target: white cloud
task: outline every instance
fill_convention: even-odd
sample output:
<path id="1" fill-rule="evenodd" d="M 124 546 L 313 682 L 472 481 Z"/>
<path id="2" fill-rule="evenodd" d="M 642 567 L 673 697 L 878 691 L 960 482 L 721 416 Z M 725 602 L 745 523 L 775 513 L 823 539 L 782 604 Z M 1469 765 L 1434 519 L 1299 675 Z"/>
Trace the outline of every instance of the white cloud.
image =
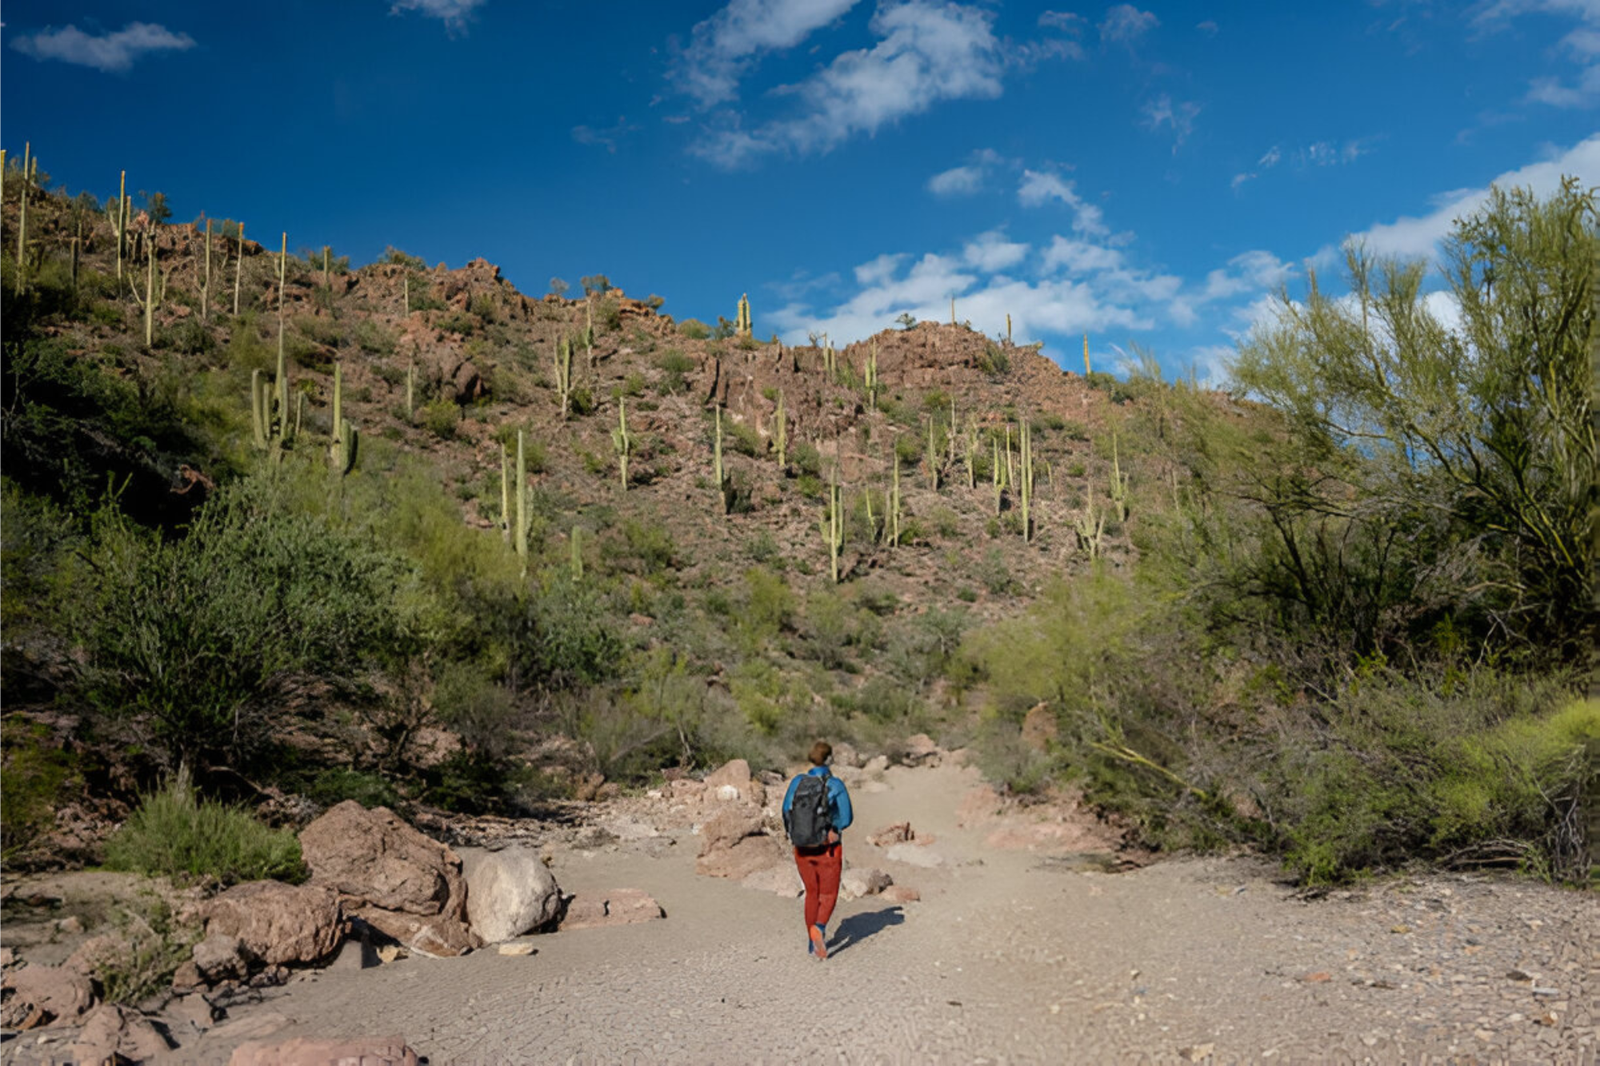
<path id="1" fill-rule="evenodd" d="M 1070 12 L 1046 10 L 1039 15 L 1037 22 L 1039 27 L 1044 28 L 1054 29 L 1075 34 L 1081 33 L 1088 22 L 1084 16 Z"/>
<path id="2" fill-rule="evenodd" d="M 1164 126 L 1168 127 L 1174 135 L 1174 153 L 1193 132 L 1194 121 L 1202 109 L 1200 105 L 1191 101 L 1174 102 L 1168 94 L 1162 94 L 1145 104 L 1142 110 L 1145 117 L 1144 126 L 1153 131 L 1158 131 Z"/>
<path id="3" fill-rule="evenodd" d="M 691 30 L 691 41 L 674 67 L 679 86 L 705 108 L 736 98 L 739 79 L 762 54 L 794 47 L 816 30 L 828 25 L 854 7 L 858 0 L 734 0 Z"/>
<path id="4" fill-rule="evenodd" d="M 1571 85 L 1555 75 L 1545 75 L 1532 80 L 1526 97 L 1528 101 L 1563 108 L 1590 107 L 1600 102 L 1600 3 L 1595 0 L 1493 0 L 1479 5 L 1472 22 L 1481 30 L 1493 33 L 1518 16 L 1537 13 L 1577 19 L 1581 24 L 1562 39 L 1561 46 L 1579 66 L 1577 79 Z"/>
<path id="5" fill-rule="evenodd" d="M 1242 172 L 1234 175 L 1230 183 L 1230 188 L 1236 193 L 1240 190 L 1242 186 L 1248 182 L 1257 178 L 1258 174 L 1254 172 Z"/>
<path id="6" fill-rule="evenodd" d="M 935 175 L 926 182 L 928 190 L 938 196 L 947 196 L 969 195 L 977 192 L 981 188 L 985 173 L 980 166 L 967 165 L 953 168 Z"/>
<path id="7" fill-rule="evenodd" d="M 1214 36 L 1219 32 L 1219 26 L 1214 20 L 1206 20 L 1197 24 L 1196 29 L 1209 37 Z"/>
<path id="8" fill-rule="evenodd" d="M 158 24 L 134 22 L 117 31 L 94 36 L 69 25 L 58 30 L 50 28 L 14 39 L 11 47 L 38 60 L 55 60 L 111 73 L 121 73 L 130 69 L 135 61 L 147 55 L 168 51 L 183 51 L 194 47 L 196 42 L 185 33 L 175 33 Z"/>
<path id="9" fill-rule="evenodd" d="M 999 97 L 1002 92 L 1001 75 L 1005 66 L 1001 45 L 992 32 L 993 13 L 980 8 L 923 0 L 881 5 L 869 26 L 880 39 L 875 47 L 841 53 L 827 67 L 797 85 L 784 87 L 777 94 L 800 100 L 800 116 L 768 123 L 749 134 L 737 129 L 714 130 L 694 151 L 722 165 L 739 165 L 758 154 L 779 151 L 826 152 L 853 135 L 875 133 L 882 127 L 948 99 Z"/>
<path id="10" fill-rule="evenodd" d="M 1470 214 L 1482 206 L 1490 194 L 1487 187 L 1452 192 L 1435 210 L 1421 217 L 1403 217 L 1392 222 L 1375 225 L 1352 237 L 1374 253 L 1407 257 L 1431 256 L 1440 240 L 1449 233 L 1455 220 Z M 1537 195 L 1545 196 L 1556 190 L 1562 176 L 1575 176 L 1586 186 L 1600 185 L 1600 134 L 1596 134 L 1551 158 L 1496 176 L 1491 184 L 1504 188 L 1527 187 Z"/>
<path id="11" fill-rule="evenodd" d="M 464 31 L 466 24 L 475 10 L 483 4 L 486 0 L 396 0 L 390 10 L 390 14 L 399 14 L 409 11 L 415 11 L 425 16 L 440 19 L 452 34 Z"/>
<path id="12" fill-rule="evenodd" d="M 1258 161 L 1257 166 L 1264 168 L 1269 168 L 1274 166 L 1282 159 L 1282 155 L 1279 145 L 1274 145 L 1266 152 L 1261 157 Z"/>
<path id="13" fill-rule="evenodd" d="M 1031 249 L 1027 243 L 1011 242 L 1006 240 L 1003 230 L 997 229 L 982 234 L 966 244 L 963 250 L 963 258 L 966 263 L 985 273 L 995 273 L 1012 267 L 1024 260 Z"/>
<path id="14" fill-rule="evenodd" d="M 891 254 L 885 253 L 855 268 L 854 275 L 858 283 L 869 286 L 879 284 L 885 281 L 898 271 L 900 263 L 907 257 L 903 254 Z"/>
<path id="15" fill-rule="evenodd" d="M 1103 212 L 1099 207 L 1084 200 L 1077 194 L 1072 183 L 1066 181 L 1053 172 L 1025 169 L 1018 187 L 1018 202 L 1025 207 L 1039 207 L 1054 199 L 1072 208 L 1074 215 L 1073 230 L 1101 237 L 1109 232 L 1103 220 Z"/>
<path id="16" fill-rule="evenodd" d="M 1102 38 L 1107 41 L 1130 44 L 1150 30 L 1159 26 L 1159 20 L 1152 12 L 1141 11 L 1133 5 L 1124 3 L 1111 7 L 1099 27 Z"/>
<path id="17" fill-rule="evenodd" d="M 1248 292 L 1264 290 L 1276 290 L 1284 284 L 1293 272 L 1292 267 L 1271 253 L 1263 250 L 1251 250 L 1235 256 L 1229 260 L 1226 267 L 1209 271 L 1201 297 L 1205 302 L 1228 298 Z"/>
<path id="18" fill-rule="evenodd" d="M 1125 257 L 1118 249 L 1056 235 L 1043 257 L 1043 269 L 1048 273 L 1063 269 L 1070 275 L 1081 275 L 1121 268 Z"/>

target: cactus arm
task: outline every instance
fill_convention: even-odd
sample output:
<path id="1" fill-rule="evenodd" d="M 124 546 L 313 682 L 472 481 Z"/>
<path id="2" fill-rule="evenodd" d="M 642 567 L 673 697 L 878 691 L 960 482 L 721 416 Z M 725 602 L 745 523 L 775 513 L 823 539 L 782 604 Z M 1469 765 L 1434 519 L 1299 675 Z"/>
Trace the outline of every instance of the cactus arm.
<path id="1" fill-rule="evenodd" d="M 625 493 L 628 486 L 628 464 L 632 446 L 632 439 L 628 431 L 625 410 L 625 398 L 619 397 L 619 425 L 617 430 L 613 431 L 613 444 L 618 456 L 622 488 Z"/>
<path id="2" fill-rule="evenodd" d="M 238 316 L 239 312 L 242 275 L 242 271 L 244 235 L 244 224 L 240 223 L 238 238 L 238 255 L 236 261 L 235 281 L 233 297 L 232 312 L 234 316 Z"/>
<path id="3" fill-rule="evenodd" d="M 526 484 L 526 470 L 524 444 L 524 432 L 519 428 L 517 438 L 516 471 L 516 526 L 514 547 L 517 555 L 522 562 L 523 573 L 525 577 L 527 570 L 528 544 L 528 514 Z"/>

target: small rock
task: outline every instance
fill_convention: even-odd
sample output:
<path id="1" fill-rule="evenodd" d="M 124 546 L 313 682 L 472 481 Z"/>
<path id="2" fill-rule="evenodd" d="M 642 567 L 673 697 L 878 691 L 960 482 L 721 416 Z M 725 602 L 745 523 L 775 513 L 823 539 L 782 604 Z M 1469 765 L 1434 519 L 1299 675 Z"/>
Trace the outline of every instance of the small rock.
<path id="1" fill-rule="evenodd" d="M 909 886 L 894 884 L 883 890 L 880 897 L 887 901 L 900 904 L 920 901 L 920 894 L 918 890 Z"/>
<path id="2" fill-rule="evenodd" d="M 655 899 L 641 890 L 624 888 L 612 890 L 603 896 L 576 896 L 569 904 L 560 928 L 565 930 L 634 924 L 665 918 L 664 910 Z"/>
<path id="3" fill-rule="evenodd" d="M 245 978 L 248 972 L 248 967 L 239 938 L 219 932 L 210 934 L 194 945 L 192 960 L 202 982 L 206 984 L 216 984 L 225 980 Z"/>
<path id="4" fill-rule="evenodd" d="M 852 869 L 844 872 L 840 881 L 840 895 L 842 899 L 853 900 L 880 893 L 893 884 L 893 880 L 888 874 L 876 869 Z"/>
<path id="5" fill-rule="evenodd" d="M 1320 971 L 1309 973 L 1300 980 L 1305 983 L 1324 983 L 1331 980 L 1331 975 L 1325 971 Z"/>
<path id="6" fill-rule="evenodd" d="M 499 954 L 504 956 L 523 957 L 530 956 L 536 953 L 537 949 L 534 942 L 528 939 L 517 939 L 503 942 L 497 945 L 496 949 Z"/>
<path id="7" fill-rule="evenodd" d="M 889 825 L 882 828 L 868 837 L 867 842 L 875 846 L 887 848 L 899 843 L 915 840 L 917 835 L 908 821 Z"/>
<path id="8" fill-rule="evenodd" d="M 870 776 L 884 773 L 887 769 L 889 760 L 886 755 L 878 755 L 868 760 L 862 767 L 863 773 Z"/>
<path id="9" fill-rule="evenodd" d="M 907 739 L 902 761 L 909 766 L 938 766 L 941 751 L 929 735 L 918 733 Z"/>
<path id="10" fill-rule="evenodd" d="M 267 964 L 314 963 L 330 955 L 342 937 L 342 917 L 338 895 L 332 887 L 320 885 L 293 886 L 273 881 L 259 881 L 236 885 L 208 901 L 200 910 L 209 936 L 220 934 L 236 939 L 242 953 Z"/>
<path id="11" fill-rule="evenodd" d="M 1390 932 L 1394 934 L 1408 934 L 1411 930 L 1410 926 L 1403 924 L 1397 924 L 1391 927 Z"/>
<path id="12" fill-rule="evenodd" d="M 1561 994 L 1558 988 L 1550 987 L 1542 987 L 1536 986 L 1531 989 L 1532 994 L 1537 997 L 1557 997 Z"/>
<path id="13" fill-rule="evenodd" d="M 201 994 L 188 994 L 177 998 L 165 1008 L 165 1013 L 170 1022 L 169 1028 L 185 1033 L 191 1030 L 196 1033 L 205 1032 L 213 1028 L 219 1016 L 217 1009 Z"/>
<path id="14" fill-rule="evenodd" d="M 55 1022 L 66 1024 L 75 1023 L 90 1011 L 96 1002 L 90 978 L 74 969 L 28 964 L 5 975 L 2 987 L 11 993 L 0 1010 L 0 1017 L 7 1028 L 30 1029 Z"/>
<path id="15" fill-rule="evenodd" d="M 561 895 L 556 880 L 531 847 L 509 847 L 496 852 L 468 854 L 464 860 L 464 872 L 467 885 L 466 912 L 473 933 L 491 943 L 510 939 L 554 923 L 560 914 Z"/>
<path id="16" fill-rule="evenodd" d="M 57 921 L 56 928 L 58 932 L 68 935 L 80 935 L 84 930 L 84 926 L 81 918 L 75 915 L 71 915 Z"/>
<path id="17" fill-rule="evenodd" d="M 1187 1062 L 1200 1062 L 1215 1055 L 1215 1043 L 1203 1043 L 1180 1049 L 1177 1054 Z"/>

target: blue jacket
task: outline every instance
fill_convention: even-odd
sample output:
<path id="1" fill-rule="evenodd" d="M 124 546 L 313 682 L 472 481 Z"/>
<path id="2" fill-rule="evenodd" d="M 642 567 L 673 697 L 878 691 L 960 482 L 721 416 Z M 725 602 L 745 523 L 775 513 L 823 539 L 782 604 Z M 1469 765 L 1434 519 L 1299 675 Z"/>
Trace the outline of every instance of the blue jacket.
<path id="1" fill-rule="evenodd" d="M 826 775 L 828 780 L 827 788 L 831 821 L 834 829 L 841 833 L 850 826 L 853 820 L 853 812 L 848 792 L 844 784 L 829 773 L 825 767 L 813 767 L 807 773 L 812 776 Z M 792 807 L 793 798 L 802 775 L 797 775 L 789 784 L 782 806 L 782 813 L 787 825 L 787 817 Z"/>

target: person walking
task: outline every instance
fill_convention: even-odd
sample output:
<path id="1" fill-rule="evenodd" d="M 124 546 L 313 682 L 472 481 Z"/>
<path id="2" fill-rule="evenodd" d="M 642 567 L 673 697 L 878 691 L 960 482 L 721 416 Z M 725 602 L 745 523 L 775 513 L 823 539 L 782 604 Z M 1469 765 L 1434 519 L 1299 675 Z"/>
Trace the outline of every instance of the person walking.
<path id="1" fill-rule="evenodd" d="M 831 744 L 818 740 L 809 752 L 810 769 L 794 778 L 789 784 L 782 807 L 785 828 L 794 846 L 796 863 L 805 888 L 804 918 L 808 934 L 808 951 L 820 960 L 827 957 L 826 926 L 837 900 L 842 869 L 842 833 L 854 819 L 847 787 L 830 773 L 827 766 L 832 756 Z"/>

